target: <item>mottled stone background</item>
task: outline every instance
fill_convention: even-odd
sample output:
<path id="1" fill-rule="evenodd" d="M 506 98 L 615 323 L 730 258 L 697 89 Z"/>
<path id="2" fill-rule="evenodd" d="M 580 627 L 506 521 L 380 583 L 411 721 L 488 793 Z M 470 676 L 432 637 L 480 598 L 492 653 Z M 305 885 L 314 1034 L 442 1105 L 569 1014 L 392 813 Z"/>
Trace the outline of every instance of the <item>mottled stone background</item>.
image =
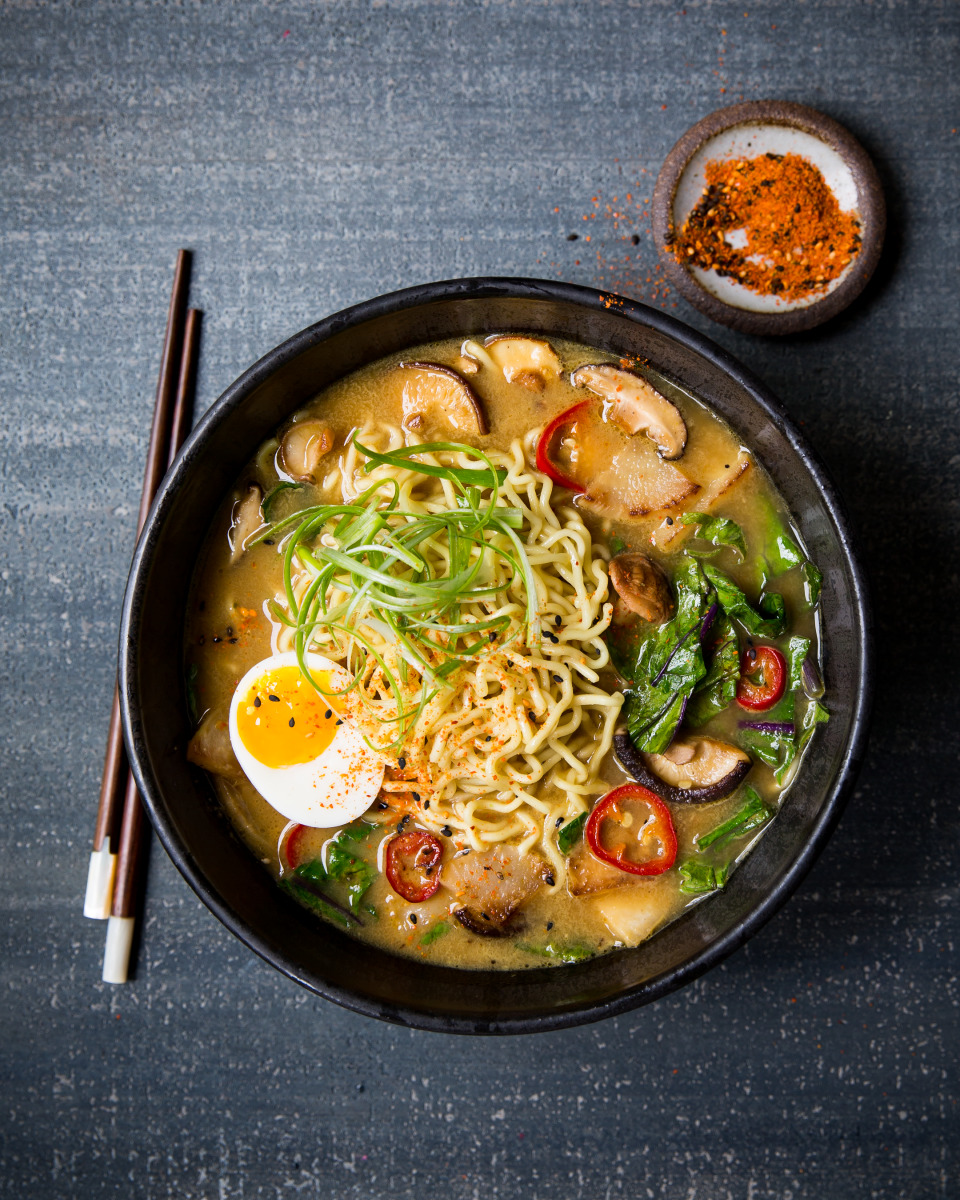
<path id="1" fill-rule="evenodd" d="M 18 1197 L 570 1198 L 955 1197 L 957 1173 L 958 567 L 958 164 L 960 7 L 955 3 L 642 2 L 463 3 L 7 3 L 0 4 L 0 631 L 3 714 L 0 863 L 0 1191 Z M 113 678 L 118 611 L 130 550 L 175 248 L 195 249 L 193 300 L 205 313 L 198 405 L 205 407 L 259 354 L 331 310 L 403 285 L 472 273 L 539 275 L 616 288 L 675 311 L 654 267 L 647 203 L 662 157 L 691 122 L 739 98 L 781 97 L 817 105 L 849 126 L 877 159 L 890 206 L 890 237 L 878 277 L 852 312 L 808 336 L 775 343 L 730 334 L 677 302 L 675 312 L 737 354 L 778 392 L 836 473 L 862 537 L 878 611 L 879 692 L 869 761 L 838 834 L 794 900 L 747 948 L 693 986 L 631 1016 L 568 1032 L 500 1041 L 446 1038 L 382 1026 L 316 1000 L 253 957 L 209 915 L 154 844 L 138 979 L 122 989 L 99 983 L 103 928 L 79 915 Z"/>

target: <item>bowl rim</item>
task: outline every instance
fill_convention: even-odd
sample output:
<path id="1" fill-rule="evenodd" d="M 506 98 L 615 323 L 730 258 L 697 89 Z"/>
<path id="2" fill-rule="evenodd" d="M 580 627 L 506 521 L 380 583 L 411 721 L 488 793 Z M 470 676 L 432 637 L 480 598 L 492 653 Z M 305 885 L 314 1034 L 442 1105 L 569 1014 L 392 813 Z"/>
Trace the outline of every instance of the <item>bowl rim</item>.
<path id="1" fill-rule="evenodd" d="M 675 318 L 629 298 L 575 284 L 519 277 L 473 277 L 421 284 L 369 299 L 327 316 L 275 346 L 238 377 L 202 415 L 161 484 L 137 542 L 124 595 L 120 627 L 118 680 L 124 736 L 130 764 L 149 818 L 167 854 L 198 897 L 238 939 L 289 978 L 346 1009 L 408 1027 L 447 1033 L 525 1034 L 571 1027 L 631 1011 L 692 981 L 733 953 L 775 915 L 809 872 L 830 836 L 850 795 L 865 752 L 873 692 L 872 611 L 864 573 L 858 559 L 845 508 L 827 469 L 778 401 L 762 382 L 727 351 Z M 210 885 L 166 814 L 162 793 L 138 726 L 137 661 L 140 621 L 151 558 L 184 473 L 190 470 L 210 431 L 242 404 L 274 371 L 330 336 L 384 315 L 440 301 L 506 298 L 545 300 L 577 305 L 592 310 L 608 309 L 681 344 L 723 371 L 778 425 L 816 485 L 833 523 L 850 579 L 852 603 L 859 619 L 860 685 L 852 710 L 849 738 L 821 808 L 798 855 L 753 909 L 695 956 L 620 993 L 573 1008 L 533 1015 L 492 1017 L 485 1022 L 468 1015 L 448 1015 L 373 998 L 357 990 L 306 977 L 302 967 L 252 933 Z"/>

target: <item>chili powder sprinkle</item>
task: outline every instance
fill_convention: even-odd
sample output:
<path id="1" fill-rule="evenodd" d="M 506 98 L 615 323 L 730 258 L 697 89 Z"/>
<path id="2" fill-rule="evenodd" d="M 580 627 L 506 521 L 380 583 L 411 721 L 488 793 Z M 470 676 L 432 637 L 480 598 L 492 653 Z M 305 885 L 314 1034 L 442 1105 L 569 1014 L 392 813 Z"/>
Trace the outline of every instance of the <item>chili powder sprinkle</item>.
<path id="1" fill-rule="evenodd" d="M 700 199 L 667 248 L 681 264 L 698 267 L 735 280 L 752 291 L 794 302 L 824 289 L 841 275 L 861 247 L 860 222 L 855 212 L 843 212 L 818 167 L 799 154 L 766 154 L 754 158 L 707 162 L 705 169 L 706 187 Z M 738 230 L 747 243 L 739 248 L 727 239 Z"/>

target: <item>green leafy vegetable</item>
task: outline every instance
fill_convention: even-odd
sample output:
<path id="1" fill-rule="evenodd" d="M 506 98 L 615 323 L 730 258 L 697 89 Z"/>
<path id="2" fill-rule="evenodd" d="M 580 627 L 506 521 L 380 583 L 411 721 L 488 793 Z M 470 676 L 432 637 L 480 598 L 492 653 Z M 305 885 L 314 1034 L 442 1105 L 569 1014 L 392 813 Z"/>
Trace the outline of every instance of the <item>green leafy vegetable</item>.
<path id="1" fill-rule="evenodd" d="M 706 862 L 694 860 L 688 860 L 680 864 L 679 869 L 681 880 L 679 890 L 686 894 L 703 894 L 723 888 L 727 880 L 729 872 L 729 865 L 715 866 Z"/>
<path id="2" fill-rule="evenodd" d="M 798 636 L 794 636 L 789 639 L 785 657 L 788 665 L 788 676 L 786 686 L 787 692 L 799 689 L 803 687 L 802 669 L 811 645 L 810 639 Z"/>
<path id="3" fill-rule="evenodd" d="M 290 490 L 301 490 L 304 485 L 288 481 L 282 481 L 275 485 L 265 496 L 261 505 L 261 509 L 264 521 L 271 521 L 270 511 L 277 497 L 284 492 Z"/>
<path id="4" fill-rule="evenodd" d="M 785 603 L 781 594 L 764 592 L 761 596 L 758 605 L 759 612 L 767 618 L 771 628 L 780 631 L 776 633 L 771 632 L 769 636 L 776 637 L 781 635 L 786 625 L 786 612 Z"/>
<path id="5" fill-rule="evenodd" d="M 783 783 L 788 771 L 796 756 L 798 750 L 794 737 L 784 732 L 746 729 L 741 730 L 739 740 L 744 749 L 751 751 L 766 764 L 772 768 L 778 784 Z"/>
<path id="6" fill-rule="evenodd" d="M 359 910 L 361 901 L 376 877 L 376 870 L 363 859 L 352 854 L 342 845 L 335 841 L 329 846 L 327 866 L 329 878 L 342 884 L 347 892 L 349 909 L 354 912 Z"/>
<path id="7" fill-rule="evenodd" d="M 199 667 L 197 663 L 192 663 L 188 668 L 186 674 L 186 688 L 188 708 L 191 719 L 194 723 L 198 720 L 199 710 L 197 692 L 197 683 L 199 672 Z"/>
<path id="8" fill-rule="evenodd" d="M 801 722 L 798 740 L 798 750 L 802 750 L 812 737 L 817 725 L 828 722 L 830 714 L 826 708 L 819 701 L 813 700 L 807 707 Z"/>
<path id="9" fill-rule="evenodd" d="M 566 855 L 580 842 L 587 817 L 585 812 L 565 824 L 560 829 L 557 836 L 558 846 L 562 854 Z"/>
<path id="10" fill-rule="evenodd" d="M 637 748 L 642 751 L 659 753 L 668 746 L 683 715 L 687 700 L 706 672 L 700 638 L 711 602 L 712 592 L 699 562 L 686 555 L 674 579 L 677 602 L 676 615 L 642 642 L 631 674 L 632 684 L 624 711 L 628 729 Z"/>
<path id="11" fill-rule="evenodd" d="M 698 727 L 726 708 L 735 698 L 740 672 L 740 658 L 739 643 L 733 624 L 724 613 L 716 618 L 711 631 L 714 643 L 710 663 L 705 676 L 696 686 L 687 708 L 685 719 L 691 726 Z"/>
<path id="12" fill-rule="evenodd" d="M 609 540 L 609 545 L 612 555 L 618 555 L 625 552 L 628 548 L 626 542 L 618 536 L 614 535 Z"/>
<path id="13" fill-rule="evenodd" d="M 702 568 L 706 577 L 716 590 L 718 604 L 728 616 L 737 620 L 755 635 L 776 638 L 783 633 L 785 622 L 785 611 L 782 597 L 775 593 L 765 594 L 761 600 L 758 611 L 751 606 L 744 592 L 725 574 L 709 563 L 704 563 Z"/>
<path id="14" fill-rule="evenodd" d="M 705 540 L 718 547 L 729 546 L 739 554 L 741 560 L 746 558 L 746 545 L 741 526 L 729 518 L 715 517 L 703 512 L 686 512 L 678 518 L 683 525 L 695 525 L 699 527 L 696 536 Z"/>
<path id="15" fill-rule="evenodd" d="M 288 881 L 293 888 L 307 891 L 312 901 L 331 910 L 342 923 L 344 914 L 349 917 L 360 911 L 361 902 L 374 881 L 377 873 L 374 867 L 352 851 L 349 846 L 356 846 L 367 838 L 374 827 L 359 821 L 342 829 L 326 848 L 326 865 L 318 858 L 297 867 Z M 337 884 L 346 894 L 346 910 L 329 893 L 331 884 Z M 363 911 L 375 916 L 375 910 L 367 905 Z"/>
<path id="16" fill-rule="evenodd" d="M 424 934 L 419 941 L 419 946 L 424 947 L 429 946 L 438 940 L 443 936 L 450 931 L 451 927 L 447 921 L 440 921 L 433 924 Z"/>
<path id="17" fill-rule="evenodd" d="M 324 916 L 331 919 L 344 926 L 348 926 L 353 923 L 361 924 L 360 918 L 329 896 L 327 892 L 328 877 L 319 860 L 299 866 L 293 874 L 282 881 L 284 887 L 299 899 L 304 901 Z"/>
<path id="18" fill-rule="evenodd" d="M 815 564 L 806 556 L 788 530 L 783 519 L 770 502 L 764 500 L 767 511 L 767 526 L 764 550 L 764 560 L 772 576 L 778 576 L 800 566 L 804 583 L 804 594 L 808 605 L 813 608 L 818 602 L 822 580 L 822 574 Z"/>
<path id="19" fill-rule="evenodd" d="M 707 833 L 697 837 L 696 842 L 698 851 L 702 851 L 713 845 L 722 845 L 729 841 L 740 837 L 766 823 L 772 813 L 754 788 L 745 785 L 743 791 L 747 801 L 736 814 Z"/>
<path id="20" fill-rule="evenodd" d="M 551 941 L 539 945 L 527 944 L 522 944 L 518 947 L 528 953 L 557 960 L 564 963 L 576 963 L 594 956 L 595 950 L 583 944 L 575 944 L 565 945 Z"/>
<path id="21" fill-rule="evenodd" d="M 765 556 L 775 576 L 780 575 L 795 567 L 802 565 L 806 561 L 805 556 L 787 532 L 781 527 L 767 544 Z"/>
<path id="22" fill-rule="evenodd" d="M 808 560 L 802 565 L 802 575 L 804 582 L 804 592 L 806 601 L 810 608 L 815 608 L 819 600 L 823 577 L 822 573 L 814 563 Z"/>

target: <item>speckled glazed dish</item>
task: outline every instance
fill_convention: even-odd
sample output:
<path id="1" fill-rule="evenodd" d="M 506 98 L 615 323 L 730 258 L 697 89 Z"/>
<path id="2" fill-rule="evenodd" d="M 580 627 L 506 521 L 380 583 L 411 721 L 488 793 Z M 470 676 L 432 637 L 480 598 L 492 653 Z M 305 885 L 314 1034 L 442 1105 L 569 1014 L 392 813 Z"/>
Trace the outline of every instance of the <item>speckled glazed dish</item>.
<path id="1" fill-rule="evenodd" d="M 536 280 L 474 279 L 430 284 L 383 296 L 324 319 L 270 352 L 228 388 L 200 422 L 165 480 L 138 544 L 125 597 L 121 635 L 120 680 L 125 734 L 133 769 L 158 835 L 185 878 L 222 922 L 253 950 L 297 982 L 332 1001 L 370 1016 L 432 1030 L 469 1033 L 525 1033 L 572 1025 L 624 1012 L 684 985 L 736 949 L 782 905 L 810 867 L 837 821 L 863 752 L 870 695 L 869 610 L 842 507 L 821 465 L 777 402 L 738 362 L 681 323 L 642 305 L 584 288 Z M 334 380 L 384 355 L 427 341 L 505 330 L 561 336 L 624 355 L 639 355 L 712 404 L 755 451 L 789 504 L 814 559 L 823 568 L 823 655 L 832 714 L 774 824 L 725 887 L 636 949 L 613 952 L 577 965 L 513 971 L 468 971 L 423 964 L 383 952 L 319 921 L 285 894 L 234 833 L 204 773 L 186 762 L 185 749 L 191 731 L 181 666 L 185 611 L 191 574 L 214 513 L 253 451 L 285 418 Z"/>
<path id="2" fill-rule="evenodd" d="M 688 130 L 668 154 L 657 180 L 652 207 L 653 231 L 662 265 L 671 282 L 689 302 L 715 320 L 746 333 L 777 335 L 807 330 L 835 316 L 860 294 L 878 263 L 885 231 L 885 203 L 877 171 L 865 150 L 843 126 L 818 111 L 799 104 L 780 101 L 761 101 L 739 104 L 715 111 Z M 712 160 L 753 157 L 765 154 L 800 154 L 819 168 L 843 211 L 857 210 L 861 221 L 862 246 L 846 270 L 824 290 L 791 303 L 770 295 L 761 295 L 711 271 L 681 265 L 666 245 L 674 229 L 681 227 L 705 190 L 705 165 Z"/>

